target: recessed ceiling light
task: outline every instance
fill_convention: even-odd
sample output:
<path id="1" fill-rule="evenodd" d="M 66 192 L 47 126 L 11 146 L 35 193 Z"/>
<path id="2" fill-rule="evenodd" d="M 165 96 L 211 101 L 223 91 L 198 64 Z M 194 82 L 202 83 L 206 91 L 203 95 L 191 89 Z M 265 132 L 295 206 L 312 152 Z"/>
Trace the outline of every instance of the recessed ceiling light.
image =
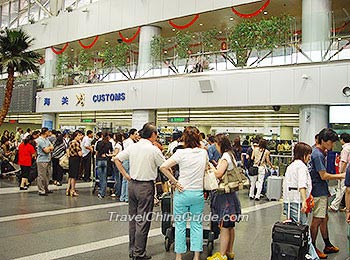
<path id="1" fill-rule="evenodd" d="M 168 39 L 168 42 L 171 42 L 171 39 Z"/>
<path id="2" fill-rule="evenodd" d="M 343 39 L 339 37 L 338 40 L 339 41 L 341 41 Z"/>
<path id="3" fill-rule="evenodd" d="M 167 50 L 164 50 L 164 54 L 167 54 Z"/>
<path id="4" fill-rule="evenodd" d="M 229 20 L 232 21 L 235 19 L 232 17 L 230 17 Z"/>
<path id="5" fill-rule="evenodd" d="M 198 25 L 203 26 L 203 24 L 201 23 Z"/>
<path id="6" fill-rule="evenodd" d="M 172 31 L 175 31 L 175 28 L 173 28 Z"/>
<path id="7" fill-rule="evenodd" d="M 222 31 L 219 31 L 219 34 L 222 34 Z"/>
<path id="8" fill-rule="evenodd" d="M 127 38 L 126 36 L 126 40 L 129 40 L 128 36 Z"/>
<path id="9" fill-rule="evenodd" d="M 72 47 L 71 51 L 73 52 L 74 50 Z"/>
<path id="10" fill-rule="evenodd" d="M 195 38 L 197 36 L 194 35 L 191 37 Z"/>
<path id="11" fill-rule="evenodd" d="M 266 11 L 264 11 L 263 14 L 266 15 L 269 13 Z"/>
<path id="12" fill-rule="evenodd" d="M 104 43 L 107 45 L 110 43 L 107 41 Z"/>

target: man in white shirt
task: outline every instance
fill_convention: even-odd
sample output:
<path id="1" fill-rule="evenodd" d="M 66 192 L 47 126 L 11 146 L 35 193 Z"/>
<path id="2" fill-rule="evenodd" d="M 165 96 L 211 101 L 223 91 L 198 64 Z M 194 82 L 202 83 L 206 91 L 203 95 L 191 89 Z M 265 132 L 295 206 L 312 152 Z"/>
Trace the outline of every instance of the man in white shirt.
<path id="1" fill-rule="evenodd" d="M 340 136 L 340 141 L 342 145 L 342 149 L 340 157 L 340 161 L 339 174 L 344 173 L 346 172 L 346 168 L 348 164 L 350 153 L 350 134 L 344 133 L 343 132 Z M 338 187 L 335 199 L 334 199 L 329 207 L 329 210 L 333 212 L 337 212 L 339 210 L 340 204 L 345 193 L 346 189 L 345 185 L 345 181 L 344 179 L 342 180 L 338 180 Z M 341 211 L 345 211 L 344 207 L 343 209 L 342 207 Z"/>
<path id="2" fill-rule="evenodd" d="M 165 159 L 161 152 L 157 147 L 153 145 L 157 138 L 157 128 L 151 123 L 145 124 L 140 132 L 141 140 L 137 143 L 128 147 L 117 155 L 115 162 L 117 167 L 122 174 L 129 182 L 129 215 L 133 218 L 129 222 L 129 256 L 136 260 L 145 259 L 150 259 L 151 257 L 146 254 L 146 249 L 147 239 L 151 223 L 149 216 L 152 212 L 154 204 L 154 182 L 157 176 L 157 169 L 165 160 Z M 127 173 L 122 163 L 122 162 L 129 159 L 130 165 L 130 174 Z"/>
<path id="3" fill-rule="evenodd" d="M 91 161 L 92 157 L 93 147 L 91 144 L 93 135 L 93 132 L 90 130 L 89 129 L 86 133 L 86 134 L 82 140 L 81 145 L 83 155 L 82 156 L 82 162 L 83 178 L 85 182 L 87 182 L 91 181 L 91 177 L 90 179 L 91 173 Z"/>

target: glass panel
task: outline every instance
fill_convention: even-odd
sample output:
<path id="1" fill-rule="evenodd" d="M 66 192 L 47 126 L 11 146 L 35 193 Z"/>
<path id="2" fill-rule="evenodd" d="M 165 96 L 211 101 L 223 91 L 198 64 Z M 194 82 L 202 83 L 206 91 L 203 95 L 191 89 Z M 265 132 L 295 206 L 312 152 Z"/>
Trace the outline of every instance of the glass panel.
<path id="1" fill-rule="evenodd" d="M 20 0 L 20 6 L 21 10 L 20 8 L 19 19 L 19 26 L 24 25 L 28 23 L 28 1 L 26 0 Z"/>
<path id="2" fill-rule="evenodd" d="M 8 27 L 9 25 L 8 21 L 9 19 L 9 4 L 7 3 L 2 5 L 2 12 L 1 23 L 1 27 Z"/>
<path id="3" fill-rule="evenodd" d="M 10 20 L 11 18 L 10 28 L 17 28 L 18 14 L 18 0 L 16 0 L 11 2 L 11 13 Z"/>

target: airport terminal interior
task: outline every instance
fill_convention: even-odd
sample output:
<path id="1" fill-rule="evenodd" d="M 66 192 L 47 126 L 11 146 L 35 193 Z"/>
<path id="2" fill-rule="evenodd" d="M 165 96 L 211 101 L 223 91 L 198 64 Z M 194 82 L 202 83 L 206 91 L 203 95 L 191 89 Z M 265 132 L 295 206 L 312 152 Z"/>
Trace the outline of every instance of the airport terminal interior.
<path id="1" fill-rule="evenodd" d="M 116 187 L 123 182 L 116 165 L 108 166 L 108 178 L 106 195 L 101 196 L 101 184 L 97 177 L 96 155 L 89 154 L 91 160 L 89 174 L 79 165 L 76 190 L 66 191 L 70 179 L 66 168 L 62 180 L 57 181 L 50 171 L 48 191 L 41 194 L 37 168 L 31 167 L 29 186 L 22 185 L 21 168 L 18 164 L 17 151 L 21 142 L 41 128 L 58 131 L 65 136 L 71 135 L 78 130 L 85 134 L 92 132 L 91 140 L 99 142 L 96 133 L 110 133 L 115 140 L 119 134 L 130 139 L 130 129 L 141 130 L 145 123 L 153 121 L 158 137 L 157 141 L 166 159 L 172 155 L 171 145 L 178 133 L 182 133 L 187 126 L 195 126 L 204 136 L 202 142 L 208 150 L 210 138 L 222 133 L 233 143 L 239 143 L 243 170 L 249 176 L 246 156 L 255 139 L 265 139 L 272 167 L 265 168 L 268 175 L 275 173 L 280 180 L 280 185 L 272 191 L 279 195 L 272 198 L 268 196 L 268 177 L 264 179 L 263 196 L 255 200 L 249 196 L 250 176 L 237 192 L 244 217 L 235 225 L 234 258 L 212 258 L 213 253 L 220 251 L 220 238 L 215 238 L 213 245 L 206 237 L 200 259 L 272 260 L 272 229 L 275 223 L 286 219 L 283 210 L 282 184 L 287 167 L 293 162 L 293 149 L 299 141 L 315 146 L 315 135 L 325 128 L 332 128 L 337 135 L 350 134 L 350 0 L 104 0 L 0 0 L 0 102 L 2 109 L 0 116 L 0 260 L 15 259 L 28 260 L 33 259 L 148 259 L 140 257 L 129 257 L 129 220 L 117 216 L 128 216 L 129 204 Z M 329 207 L 328 217 L 329 240 L 341 250 L 327 255 L 330 260 L 350 260 L 350 227 L 346 220 L 345 194 L 337 211 Z M 147 254 L 156 260 L 175 259 L 174 245 L 162 231 L 162 218 L 152 220 L 147 242 Z M 154 212 L 156 216 L 164 216 L 162 199 L 175 191 L 164 188 L 169 182 L 162 177 L 155 182 Z M 342 144 L 336 140 L 333 148 L 327 151 L 327 173 L 338 174 Z M 18 30 L 23 30 L 26 43 L 22 45 L 15 39 L 12 43 L 15 51 L 6 51 L 7 37 Z M 330 180 L 328 203 L 334 201 L 341 189 L 337 180 Z M 205 192 L 204 216 L 210 215 L 212 193 Z M 325 245 L 319 231 L 316 246 L 322 251 Z M 188 252 L 181 259 L 195 259 L 187 239 Z M 15 56 L 18 51 L 29 63 L 18 63 Z M 213 230 L 210 221 L 203 221 L 203 230 Z M 11 71 L 11 63 L 19 70 Z M 308 215 L 310 225 L 313 212 Z"/>

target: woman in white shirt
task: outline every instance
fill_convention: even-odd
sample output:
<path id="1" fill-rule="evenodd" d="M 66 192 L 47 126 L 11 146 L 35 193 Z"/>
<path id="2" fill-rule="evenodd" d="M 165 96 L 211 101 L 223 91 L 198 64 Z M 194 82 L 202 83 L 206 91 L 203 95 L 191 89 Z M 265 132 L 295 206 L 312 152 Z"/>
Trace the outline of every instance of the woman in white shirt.
<path id="1" fill-rule="evenodd" d="M 209 260 L 221 260 L 234 259 L 234 254 L 233 250 L 235 235 L 235 223 L 239 220 L 241 213 L 241 205 L 235 190 L 228 193 L 221 193 L 213 192 L 212 197 L 212 202 L 211 204 L 213 216 L 218 219 L 218 224 L 220 228 L 220 251 L 216 253 L 212 256 L 207 258 Z M 218 134 L 215 138 L 215 144 L 218 151 L 221 155 L 221 159 L 219 160 L 217 168 L 213 168 L 215 175 L 218 179 L 221 179 L 227 171 L 233 170 L 234 164 L 237 165 L 233 152 L 233 148 L 231 142 L 225 134 Z"/>
<path id="2" fill-rule="evenodd" d="M 175 227 L 175 246 L 176 260 L 182 260 L 182 254 L 187 252 L 186 239 L 186 217 L 190 214 L 190 247 L 191 251 L 194 251 L 194 260 L 199 260 L 203 245 L 203 234 L 202 217 L 204 205 L 203 188 L 203 184 L 204 172 L 208 161 L 206 150 L 200 148 L 200 133 L 198 129 L 194 127 L 186 127 L 183 135 L 184 149 L 177 149 L 175 153 L 166 161 L 161 165 L 160 170 L 168 177 L 170 181 L 174 183 L 177 189 L 174 195 L 173 207 Z M 179 179 L 177 181 L 172 174 L 171 168 L 177 164 L 179 165 Z"/>
<path id="3" fill-rule="evenodd" d="M 290 220 L 294 222 L 299 222 L 304 225 L 308 224 L 307 212 L 308 208 L 306 200 L 310 196 L 312 188 L 312 182 L 310 174 L 307 165 L 311 158 L 312 149 L 307 143 L 300 142 L 295 145 L 293 153 L 294 155 L 293 161 L 287 168 L 284 179 L 283 184 L 284 213 L 288 216 L 288 211 Z M 312 243 L 311 244 L 311 237 L 309 240 L 309 253 L 312 259 L 319 259 L 314 247 Z M 300 222 L 298 217 L 300 211 Z M 288 210 L 288 206 L 290 209 Z"/>

